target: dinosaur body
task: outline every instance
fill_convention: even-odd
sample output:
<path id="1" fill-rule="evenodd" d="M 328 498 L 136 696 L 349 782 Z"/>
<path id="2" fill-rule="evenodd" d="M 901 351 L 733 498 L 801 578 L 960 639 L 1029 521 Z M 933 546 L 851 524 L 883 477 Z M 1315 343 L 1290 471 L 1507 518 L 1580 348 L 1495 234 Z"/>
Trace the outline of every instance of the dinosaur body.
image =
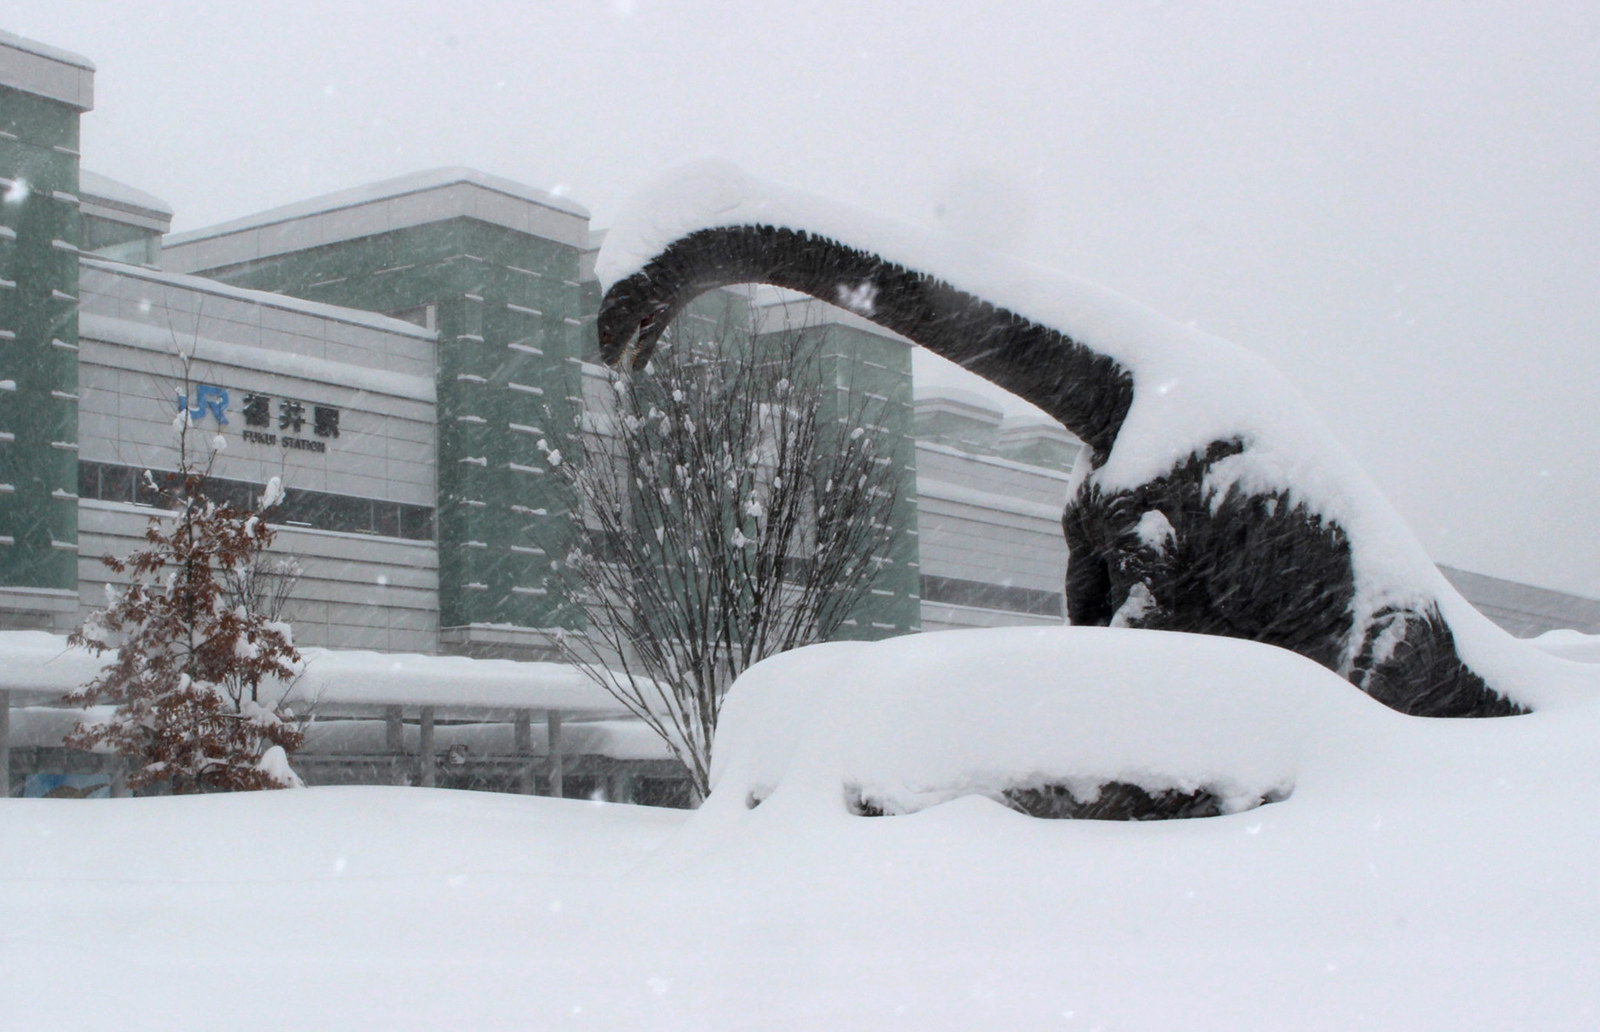
<path id="1" fill-rule="evenodd" d="M 1222 634 L 1289 648 L 1334 670 L 1377 699 L 1406 713 L 1435 716 L 1507 715 L 1525 711 L 1515 699 L 1491 686 L 1460 659 L 1454 634 L 1436 602 L 1443 583 L 1424 556 L 1409 555 L 1389 580 L 1417 580 L 1373 591 L 1357 558 L 1351 527 L 1335 505 L 1320 507 L 1303 498 L 1292 475 L 1269 472 L 1296 465 L 1294 433 L 1286 443 L 1271 432 L 1276 423 L 1240 418 L 1237 430 L 1192 440 L 1162 440 L 1145 430 L 1162 405 L 1174 406 L 1173 425 L 1182 427 L 1183 377 L 1165 375 L 1158 360 L 1141 363 L 1093 342 L 1095 338 L 1139 337 L 1146 315 L 1083 311 L 1084 332 L 1030 315 L 913 266 L 815 231 L 707 205 L 721 223 L 664 235 L 620 273 L 607 291 L 598 320 L 604 360 L 642 365 L 667 324 L 695 295 L 737 283 L 770 283 L 843 306 L 965 367 L 1043 409 L 1086 443 L 1091 461 L 1063 515 L 1070 554 L 1066 596 L 1070 622 Z M 1241 403 L 1284 385 L 1243 359 L 1241 377 L 1260 382 L 1240 391 Z M 1312 480 L 1332 475 L 1313 459 Z"/>
<path id="2" fill-rule="evenodd" d="M 1453 634 L 1435 604 L 1381 608 L 1359 626 L 1352 608 L 1356 593 L 1350 541 L 1340 526 L 1277 492 L 1258 494 L 1231 487 L 1218 497 L 1205 491 L 1206 472 L 1217 460 L 1242 453 L 1243 444 L 1217 441 L 1204 455 L 1193 456 L 1165 475 L 1130 489 L 1106 493 L 1087 479 L 1064 513 L 1063 524 L 1070 555 L 1066 598 L 1070 622 L 1082 625 L 1110 625 L 1224 635 L 1258 641 L 1293 650 L 1341 674 L 1380 701 L 1406 713 L 1425 716 L 1515 715 L 1522 708 L 1491 688 L 1458 657 Z"/>

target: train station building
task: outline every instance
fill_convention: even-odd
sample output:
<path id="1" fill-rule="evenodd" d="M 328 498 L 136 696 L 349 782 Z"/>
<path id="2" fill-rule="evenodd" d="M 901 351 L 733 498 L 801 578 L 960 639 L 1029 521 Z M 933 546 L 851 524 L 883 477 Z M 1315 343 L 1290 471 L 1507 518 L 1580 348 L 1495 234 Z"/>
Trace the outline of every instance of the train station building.
<path id="1" fill-rule="evenodd" d="M 353 189 L 200 230 L 172 235 L 167 203 L 79 167 L 78 119 L 92 107 L 93 71 L 87 60 L 14 38 L 0 45 L 6 111 L 3 312 L 6 358 L 0 416 L 6 436 L 0 488 L 0 620 L 10 626 L 67 631 L 103 599 L 101 554 L 127 552 L 149 516 L 143 472 L 176 469 L 180 443 L 172 423 L 180 405 L 191 413 L 190 448 L 220 446 L 211 466 L 218 489 L 244 497 L 277 476 L 288 490 L 277 549 L 301 567 L 291 612 L 301 643 L 389 651 L 548 658 L 550 630 L 571 625 L 570 606 L 551 580 L 548 523 L 571 507 L 559 478 L 545 468 L 536 441 L 606 405 L 605 372 L 595 364 L 593 257 L 598 244 L 586 211 L 570 199 L 469 169 L 441 169 Z M 1060 619 L 1063 555 L 1057 519 L 1078 443 L 1048 420 L 1009 420 L 979 395 L 915 393 L 909 344 L 840 309 L 749 290 L 719 297 L 774 330 L 801 324 L 820 329 L 852 388 L 882 400 L 880 420 L 903 480 L 892 558 L 850 633 L 873 638 L 930 628 Z"/>
<path id="2" fill-rule="evenodd" d="M 576 626 L 573 609 L 551 571 L 552 526 L 573 504 L 536 444 L 559 427 L 603 428 L 610 397 L 593 338 L 599 291 L 591 270 L 600 235 L 573 199 L 470 169 L 438 169 L 342 191 L 203 229 L 173 234 L 168 203 L 81 167 L 79 120 L 94 107 L 94 66 L 80 56 L 0 33 L 0 628 L 66 633 L 103 601 L 107 572 L 98 557 L 130 551 L 152 512 L 144 471 L 175 470 L 182 460 L 175 416 L 186 410 L 219 491 L 243 501 L 278 477 L 287 490 L 276 551 L 298 568 L 287 611 L 300 645 L 376 652 L 551 661 L 553 632 Z M 984 396 L 917 382 L 909 343 L 841 309 L 760 289 L 717 296 L 773 332 L 803 324 L 822 332 L 842 383 L 881 402 L 880 432 L 900 474 L 900 504 L 879 582 L 847 631 L 863 639 L 945 628 L 1060 622 L 1066 557 L 1058 520 L 1080 443 L 1045 418 L 1010 417 Z M 1600 632 L 1600 603 L 1472 574 L 1446 571 L 1479 607 L 1520 635 L 1562 625 Z"/>

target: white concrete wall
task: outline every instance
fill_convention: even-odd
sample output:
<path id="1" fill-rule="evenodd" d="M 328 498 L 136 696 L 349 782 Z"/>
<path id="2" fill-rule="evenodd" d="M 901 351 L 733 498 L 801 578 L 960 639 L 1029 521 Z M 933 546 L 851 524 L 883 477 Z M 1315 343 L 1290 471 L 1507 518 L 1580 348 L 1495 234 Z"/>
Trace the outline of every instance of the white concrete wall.
<path id="1" fill-rule="evenodd" d="M 921 571 L 925 577 L 943 577 L 1059 594 L 1063 590 L 1067 553 L 1059 523 L 1068 485 L 1068 475 L 991 456 L 965 454 L 948 446 L 919 442 L 917 450 Z M 923 630 L 1059 623 L 1060 619 L 1010 610 L 929 600 L 922 601 Z"/>
<path id="2" fill-rule="evenodd" d="M 183 351 L 195 356 L 187 369 L 191 385 L 214 384 L 230 391 L 227 426 L 206 413 L 189 437 L 191 450 L 206 452 L 218 432 L 227 443 L 211 470 L 217 477 L 260 483 L 278 475 L 288 488 L 432 507 L 436 504 L 436 442 L 432 334 L 402 322 L 219 286 L 196 278 L 86 261 L 82 272 L 79 371 L 79 458 L 84 461 L 172 470 L 178 463 L 176 392 L 184 388 Z M 428 652 L 437 650 L 437 547 L 435 542 L 290 527 L 281 533 L 272 552 L 296 557 L 304 571 L 287 611 L 301 644 Z M 152 510 L 121 502 L 84 500 L 79 505 L 80 596 L 84 610 L 104 604 L 102 554 L 124 555 L 135 547 Z M 277 402 L 290 399 L 304 403 L 307 423 L 297 437 L 325 444 L 324 453 L 244 440 L 243 401 L 248 392 L 272 397 L 272 422 L 265 432 L 280 436 Z M 339 437 L 316 438 L 310 423 L 313 404 L 339 409 Z"/>
<path id="3" fill-rule="evenodd" d="M 392 319 L 381 322 L 332 320 L 317 312 L 262 304 L 204 289 L 205 280 L 85 264 L 81 282 L 79 430 L 81 459 L 171 468 L 176 464 L 176 393 L 185 389 L 183 352 L 195 356 L 186 373 L 192 385 L 214 384 L 230 391 L 229 425 L 220 427 L 209 414 L 201 417 L 195 436 L 201 444 L 220 432 L 228 443 L 212 472 L 221 477 L 260 482 L 277 475 L 294 488 L 432 506 L 435 501 L 435 442 L 433 388 L 433 340 L 427 332 Z M 287 398 L 305 403 L 308 422 L 313 404 L 340 410 L 339 436 L 321 453 L 245 441 L 242 404 L 248 392 L 273 398 L 271 433 L 277 434 L 277 402 Z M 309 422 L 296 437 L 314 438 Z"/>
<path id="4" fill-rule="evenodd" d="M 270 555 L 295 557 L 303 572 L 283 615 L 294 626 L 297 645 L 429 653 L 437 651 L 437 549 L 433 542 L 292 528 L 280 531 Z M 153 509 L 121 503 L 82 501 L 79 508 L 80 619 L 105 604 L 104 585 L 113 578 L 98 558 L 104 554 L 125 556 L 141 544 L 142 534 Z"/>

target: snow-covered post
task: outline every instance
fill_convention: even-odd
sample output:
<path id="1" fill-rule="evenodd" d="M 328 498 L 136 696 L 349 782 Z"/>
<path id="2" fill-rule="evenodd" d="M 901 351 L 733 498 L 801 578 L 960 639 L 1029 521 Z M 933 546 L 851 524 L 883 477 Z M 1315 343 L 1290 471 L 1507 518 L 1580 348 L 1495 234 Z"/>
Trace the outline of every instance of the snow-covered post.
<path id="1" fill-rule="evenodd" d="M 435 729 L 435 711 L 433 706 L 425 706 L 420 710 L 418 786 L 423 787 L 435 787 L 436 783 Z"/>
<path id="2" fill-rule="evenodd" d="M 128 798 L 132 796 L 128 781 L 129 773 L 129 763 L 127 758 L 122 756 L 115 756 L 110 758 L 111 768 L 111 776 L 110 797 L 115 798 Z"/>
<path id="3" fill-rule="evenodd" d="M 7 798 L 10 794 L 10 750 L 9 746 L 11 694 L 9 690 L 0 690 L 0 798 Z"/>
<path id="4" fill-rule="evenodd" d="M 519 794 L 533 794 L 535 786 L 532 756 L 532 715 L 530 711 L 522 710 L 517 712 L 513 726 L 514 740 L 513 744 L 514 754 L 523 760 L 518 769 L 517 785 Z"/>
<path id="5" fill-rule="evenodd" d="M 548 779 L 550 796 L 561 799 L 564 794 L 564 758 L 562 752 L 562 722 L 560 712 L 552 710 L 546 712 L 548 755 Z"/>
<path id="6" fill-rule="evenodd" d="M 384 708 L 385 731 L 385 747 L 390 756 L 390 783 L 399 786 L 407 783 L 404 762 L 404 726 L 402 709 L 398 706 L 388 706 Z"/>

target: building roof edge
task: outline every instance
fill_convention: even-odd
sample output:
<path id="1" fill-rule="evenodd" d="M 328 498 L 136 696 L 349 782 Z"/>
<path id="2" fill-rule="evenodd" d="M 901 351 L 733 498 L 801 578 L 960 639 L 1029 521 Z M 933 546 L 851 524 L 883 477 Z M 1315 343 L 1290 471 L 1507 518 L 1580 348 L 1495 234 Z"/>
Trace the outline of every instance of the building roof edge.
<path id="1" fill-rule="evenodd" d="M 96 67 L 91 60 L 79 54 L 6 31 L 0 29 L 0 45 L 7 46 L 45 58 L 74 66 L 90 72 L 96 71 Z"/>
<path id="2" fill-rule="evenodd" d="M 394 198 L 460 184 L 467 184 L 550 209 L 564 215 L 587 220 L 591 215 L 586 208 L 553 192 L 467 167 L 452 166 L 425 170 L 329 193 L 265 210 L 235 219 L 170 235 L 166 247 L 178 247 L 204 240 Z"/>

